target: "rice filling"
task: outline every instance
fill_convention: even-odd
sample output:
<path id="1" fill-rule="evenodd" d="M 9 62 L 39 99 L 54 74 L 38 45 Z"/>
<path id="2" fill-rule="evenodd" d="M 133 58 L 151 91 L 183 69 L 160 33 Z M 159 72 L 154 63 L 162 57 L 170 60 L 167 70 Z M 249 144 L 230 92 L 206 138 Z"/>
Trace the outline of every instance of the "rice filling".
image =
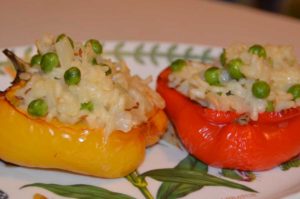
<path id="1" fill-rule="evenodd" d="M 42 55 L 52 52 L 57 54 L 59 61 L 59 66 L 51 69 L 51 72 L 44 72 L 39 65 L 28 68 L 28 72 L 31 73 L 31 78 L 27 82 L 25 86 L 16 91 L 16 97 L 22 100 L 17 107 L 25 112 L 31 102 L 37 99 L 42 99 L 48 104 L 48 111 L 45 118 L 48 121 L 55 119 L 68 124 L 73 124 L 81 122 L 85 123 L 91 128 L 103 128 L 106 133 L 118 130 L 125 132 L 129 131 L 135 126 L 147 121 L 151 112 L 155 109 L 163 109 L 165 105 L 163 99 L 154 91 L 148 86 L 152 78 L 142 79 L 136 75 L 131 75 L 129 68 L 124 61 L 116 62 L 109 59 L 105 58 L 100 54 L 95 53 L 92 45 L 79 43 L 71 43 L 67 36 L 59 40 L 55 36 L 48 35 L 37 41 L 37 51 Z M 80 71 L 80 82 L 75 84 L 71 80 L 69 84 L 66 81 L 66 73 L 71 67 L 75 67 L 76 71 Z M 70 73 L 70 78 L 74 74 Z"/>
<path id="2" fill-rule="evenodd" d="M 295 87 L 300 89 L 300 65 L 298 64 L 292 48 L 290 46 L 260 45 L 255 45 L 251 46 L 242 44 L 237 44 L 224 49 L 223 54 L 223 64 L 212 65 L 193 61 L 185 61 L 184 67 L 179 70 L 173 70 L 169 76 L 169 86 L 175 89 L 184 95 L 204 106 L 215 110 L 226 111 L 234 111 L 241 114 L 248 114 L 252 120 L 257 120 L 259 113 L 267 111 L 273 111 L 278 112 L 286 109 L 298 107 L 300 104 L 300 96 L 296 95 Z M 257 49 L 263 50 L 260 55 Z"/>

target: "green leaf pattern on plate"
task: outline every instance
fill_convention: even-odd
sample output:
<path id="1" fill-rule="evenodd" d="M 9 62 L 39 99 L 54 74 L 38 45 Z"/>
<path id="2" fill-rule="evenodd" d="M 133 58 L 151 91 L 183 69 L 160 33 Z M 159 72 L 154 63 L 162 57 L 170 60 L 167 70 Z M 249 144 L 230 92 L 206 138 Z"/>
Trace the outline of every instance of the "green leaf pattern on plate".
<path id="1" fill-rule="evenodd" d="M 159 189 L 157 193 L 157 199 L 173 199 L 183 197 L 195 191 L 200 190 L 203 186 L 181 183 L 163 182 Z M 192 170 L 201 172 L 206 173 L 208 172 L 208 166 L 200 161 L 197 160 L 192 156 L 189 155 L 179 163 L 175 168 L 177 169 L 181 169 Z"/>
<path id="2" fill-rule="evenodd" d="M 109 50 L 105 52 L 106 55 L 110 55 L 115 57 L 116 59 L 121 60 L 131 57 L 139 64 L 143 65 L 146 63 L 144 59 L 149 59 L 154 66 L 159 65 L 158 59 L 166 59 L 170 63 L 176 59 L 181 58 L 191 60 L 200 60 L 206 62 L 212 61 L 215 58 L 211 54 L 212 49 L 208 48 L 199 54 L 193 53 L 194 47 L 189 45 L 182 53 L 177 51 L 179 44 L 173 44 L 169 45 L 166 49 L 161 47 L 161 45 L 157 44 L 153 44 L 149 50 L 145 49 L 145 43 L 140 43 L 135 46 L 132 50 L 127 50 L 125 42 L 118 42 L 113 48 L 113 50 Z"/>
<path id="3" fill-rule="evenodd" d="M 245 191 L 254 192 L 258 192 L 244 185 L 233 182 L 228 180 L 222 179 L 222 178 L 201 172 L 192 170 L 180 169 L 172 169 L 164 168 L 166 169 L 161 169 L 151 170 L 146 172 L 142 174 L 143 175 L 141 176 L 150 177 L 159 181 L 180 183 L 191 184 L 201 186 L 223 186 L 231 188 L 240 189 Z"/>
<path id="4" fill-rule="evenodd" d="M 159 59 L 166 59 L 170 63 L 176 59 L 181 58 L 191 60 L 199 60 L 205 62 L 210 62 L 215 58 L 211 54 L 211 49 L 209 48 L 205 49 L 201 54 L 193 53 L 194 46 L 187 46 L 183 53 L 177 51 L 180 44 L 171 44 L 165 49 L 159 44 L 153 44 L 150 48 L 150 50 L 145 49 L 145 43 L 141 42 L 136 45 L 133 49 L 126 49 L 126 42 L 120 41 L 115 44 L 112 50 L 105 51 L 105 55 L 110 55 L 114 57 L 118 60 L 122 60 L 131 57 L 139 64 L 142 65 L 146 64 L 145 59 L 149 59 L 154 66 L 159 66 Z M 33 48 L 29 46 L 24 52 L 23 56 L 24 60 L 29 61 L 31 56 L 33 52 Z M 9 65 L 9 61 L 4 61 L 0 63 L 0 66 L 5 66 Z M 0 70 L 0 75 L 3 74 L 3 70 Z"/>
<path id="5" fill-rule="evenodd" d="M 252 181 L 256 179 L 256 175 L 253 172 L 249 171 L 241 171 L 229 169 L 222 169 L 220 174 L 224 176 L 225 177 L 236 180 L 244 181 L 248 181 L 248 182 Z"/>
<path id="6" fill-rule="evenodd" d="M 97 198 L 106 199 L 113 199 L 111 198 L 118 199 L 134 199 L 133 197 L 123 194 L 110 191 L 106 189 L 90 185 L 81 184 L 71 185 L 65 185 L 51 184 L 39 183 L 35 183 L 33 184 L 29 184 L 22 187 L 20 188 L 32 187 L 36 187 L 43 188 L 56 194 L 61 196 L 79 199 L 93 199 Z"/>
<path id="7" fill-rule="evenodd" d="M 292 168 L 300 167 L 300 156 L 298 156 L 282 164 L 280 165 L 282 166 L 280 166 L 283 171 L 286 171 Z"/>
<path id="8" fill-rule="evenodd" d="M 130 183 L 139 189 L 142 194 L 143 194 L 146 199 L 153 199 L 153 197 L 149 190 L 148 189 L 148 184 L 145 179 L 145 178 L 141 176 L 138 172 L 139 171 L 135 171 L 126 176 L 125 177 Z"/>

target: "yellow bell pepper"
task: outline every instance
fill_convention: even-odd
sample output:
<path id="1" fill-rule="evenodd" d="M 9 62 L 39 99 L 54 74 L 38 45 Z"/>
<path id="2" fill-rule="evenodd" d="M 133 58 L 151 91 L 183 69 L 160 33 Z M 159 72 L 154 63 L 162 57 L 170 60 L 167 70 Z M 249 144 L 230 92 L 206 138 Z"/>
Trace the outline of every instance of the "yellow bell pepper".
<path id="1" fill-rule="evenodd" d="M 167 119 L 165 113 L 161 110 L 154 110 L 149 116 L 148 122 L 135 127 L 129 132 L 113 131 L 106 139 L 102 129 L 90 129 L 82 124 L 70 125 L 63 124 L 57 121 L 48 122 L 42 119 L 34 118 L 19 110 L 13 105 L 17 99 L 14 99 L 14 90 L 18 88 L 21 84 L 19 83 L 0 95 L 0 159 L 8 162 L 27 167 L 59 169 L 98 177 L 111 178 L 121 177 L 127 175 L 133 171 L 141 164 L 144 159 L 146 146 L 156 143 L 165 130 L 167 125 Z"/>

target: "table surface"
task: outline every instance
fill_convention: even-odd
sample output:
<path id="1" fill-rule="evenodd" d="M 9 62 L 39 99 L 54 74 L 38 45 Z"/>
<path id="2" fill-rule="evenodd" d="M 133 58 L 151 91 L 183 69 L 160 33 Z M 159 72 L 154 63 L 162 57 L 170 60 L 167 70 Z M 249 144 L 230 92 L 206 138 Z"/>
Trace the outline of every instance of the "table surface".
<path id="1" fill-rule="evenodd" d="M 30 44 L 45 33 L 52 33 L 56 34 L 64 32 L 78 40 L 82 40 L 93 37 L 102 40 L 136 40 L 159 41 L 201 44 L 217 46 L 224 46 L 237 42 L 286 44 L 294 46 L 298 57 L 300 57 L 300 20 L 265 12 L 250 8 L 211 0 L 153 0 L 149 1 L 143 0 L 109 0 L 111 1 L 97 0 L 82 1 L 76 0 L 66 0 L 62 1 L 56 0 L 34 0 L 22 1 L 13 0 L 9 1 L 2 1 L 0 8 L 0 48 Z"/>

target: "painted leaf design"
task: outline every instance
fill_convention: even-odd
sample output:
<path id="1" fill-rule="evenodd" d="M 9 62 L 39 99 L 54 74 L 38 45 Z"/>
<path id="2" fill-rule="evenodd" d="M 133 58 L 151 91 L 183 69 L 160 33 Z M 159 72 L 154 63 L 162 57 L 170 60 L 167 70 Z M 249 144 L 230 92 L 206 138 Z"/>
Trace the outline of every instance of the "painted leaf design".
<path id="1" fill-rule="evenodd" d="M 147 199 L 153 199 L 153 197 L 149 190 L 148 189 L 148 184 L 144 177 L 140 175 L 138 171 L 136 170 L 124 177 L 134 186 L 137 187 L 140 191 L 145 197 Z"/>
<path id="2" fill-rule="evenodd" d="M 297 156 L 297 157 L 290 160 L 284 163 L 280 166 L 283 171 L 285 171 L 295 167 L 300 167 L 300 156 Z"/>
<path id="3" fill-rule="evenodd" d="M 240 189 L 245 191 L 254 192 L 258 192 L 244 185 L 227 180 L 208 174 L 202 172 L 183 169 L 178 169 L 174 168 L 172 169 L 159 169 L 148 171 L 141 175 L 146 177 L 146 176 L 150 177 L 159 181 L 180 183 L 191 184 L 201 186 L 223 186 L 236 189 Z"/>
<path id="4" fill-rule="evenodd" d="M 152 48 L 150 54 L 150 59 L 153 64 L 157 66 L 158 64 L 157 58 L 158 56 L 159 44 L 155 44 Z"/>
<path id="5" fill-rule="evenodd" d="M 227 177 L 235 180 L 246 181 L 252 181 L 256 179 L 256 175 L 252 172 L 248 171 L 241 171 L 229 169 L 222 169 L 221 173 L 219 173 L 225 177 Z"/>
<path id="6" fill-rule="evenodd" d="M 138 64 L 142 65 L 146 65 L 145 59 L 149 59 L 154 66 L 159 66 L 159 59 L 165 59 L 170 63 L 176 59 L 181 58 L 192 60 L 198 60 L 206 62 L 212 61 L 214 59 L 211 55 L 212 49 L 208 48 L 201 51 L 201 53 L 193 53 L 194 46 L 188 46 L 183 53 L 177 51 L 179 44 L 173 44 L 169 45 L 165 50 L 165 48 L 161 48 L 160 44 L 153 44 L 149 49 L 144 47 L 148 44 L 143 42 L 137 44 L 133 49 L 126 49 L 126 42 L 122 41 L 114 45 L 113 50 L 109 50 L 105 51 L 105 54 L 114 56 L 117 60 L 121 60 L 128 57 L 132 57 Z"/>
<path id="7" fill-rule="evenodd" d="M 114 49 L 113 53 L 114 55 L 119 61 L 123 59 L 122 56 L 123 54 L 121 50 L 124 46 L 126 44 L 123 42 L 121 42 L 117 44 Z"/>
<path id="8" fill-rule="evenodd" d="M 191 56 L 192 58 L 192 55 L 193 47 L 188 47 L 185 51 L 184 55 L 183 56 L 184 59 L 190 59 Z"/>
<path id="9" fill-rule="evenodd" d="M 196 185 L 192 184 L 177 183 L 171 182 L 163 182 L 159 189 L 157 193 L 157 199 L 173 199 L 183 197 L 189 194 L 202 188 L 203 186 Z M 189 155 L 181 161 L 175 168 L 178 169 L 182 169 L 193 170 L 205 173 L 207 173 L 208 169 L 208 166 L 200 161 Z"/>
<path id="10" fill-rule="evenodd" d="M 143 53 L 144 43 L 139 44 L 136 48 L 134 53 L 134 57 L 137 63 L 138 62 L 139 64 L 143 64 L 145 63 L 143 59 L 142 60 Z"/>
<path id="11" fill-rule="evenodd" d="M 39 183 L 35 183 L 33 184 L 29 184 L 22 187 L 20 188 L 31 187 L 36 187 L 43 188 L 56 194 L 61 196 L 79 199 L 95 199 L 93 198 L 110 199 L 112 198 L 117 199 L 135 199 L 132 197 L 124 194 L 113 192 L 103 188 L 95 186 L 82 184 L 68 185 L 49 184 Z"/>
<path id="12" fill-rule="evenodd" d="M 178 46 L 175 44 L 174 44 L 170 46 L 168 50 L 166 55 L 168 59 L 169 63 L 170 62 L 174 61 L 174 58 L 177 57 L 179 57 L 175 55 L 175 50 L 176 50 Z"/>
<path id="13" fill-rule="evenodd" d="M 206 49 L 201 56 L 201 58 L 200 59 L 205 62 L 209 61 L 213 58 L 209 55 L 211 54 L 211 49 Z"/>

